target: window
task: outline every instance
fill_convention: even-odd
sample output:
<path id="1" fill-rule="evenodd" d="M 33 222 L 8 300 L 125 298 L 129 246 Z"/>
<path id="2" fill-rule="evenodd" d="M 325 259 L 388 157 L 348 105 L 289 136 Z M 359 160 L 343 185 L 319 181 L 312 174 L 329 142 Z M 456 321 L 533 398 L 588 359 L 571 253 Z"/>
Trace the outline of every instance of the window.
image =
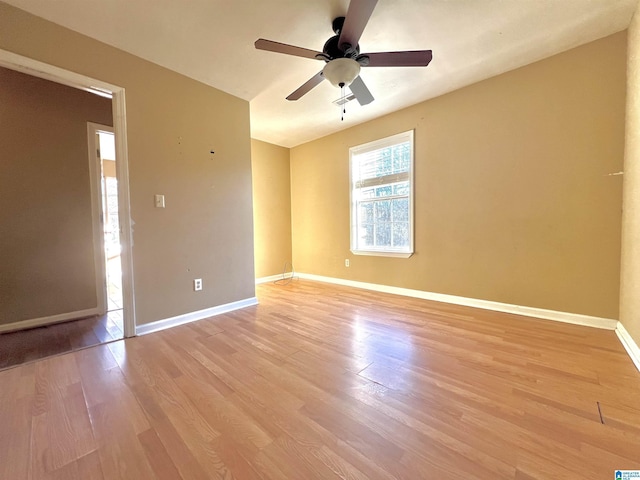
<path id="1" fill-rule="evenodd" d="M 350 152 L 351 198 L 351 251 L 356 254 L 409 257 L 413 252 L 413 130 L 351 148 Z"/>

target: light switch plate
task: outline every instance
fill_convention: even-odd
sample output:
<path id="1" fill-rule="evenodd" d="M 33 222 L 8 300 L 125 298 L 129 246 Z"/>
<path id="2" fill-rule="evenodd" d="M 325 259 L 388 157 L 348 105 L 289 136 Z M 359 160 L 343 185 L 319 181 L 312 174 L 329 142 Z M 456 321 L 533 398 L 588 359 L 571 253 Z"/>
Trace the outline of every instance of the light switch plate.
<path id="1" fill-rule="evenodd" d="M 155 197 L 155 207 L 158 208 L 165 208 L 165 199 L 164 195 L 158 194 L 156 194 Z"/>

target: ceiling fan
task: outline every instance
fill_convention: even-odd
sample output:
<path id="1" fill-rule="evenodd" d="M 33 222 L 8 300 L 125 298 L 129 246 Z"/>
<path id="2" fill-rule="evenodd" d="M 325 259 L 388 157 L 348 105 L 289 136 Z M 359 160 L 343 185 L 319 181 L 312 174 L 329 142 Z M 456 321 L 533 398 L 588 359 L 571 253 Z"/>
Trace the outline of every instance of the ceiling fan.
<path id="1" fill-rule="evenodd" d="M 254 43 L 257 49 L 323 61 L 327 63 L 323 69 L 285 98 L 291 101 L 297 100 L 321 83 L 325 78 L 336 87 L 348 87 L 361 105 L 370 104 L 374 98 L 359 74 L 361 67 L 394 67 L 427 66 L 432 59 L 432 50 L 425 50 L 390 52 L 360 53 L 359 40 L 378 0 L 351 0 L 346 17 L 336 17 L 331 24 L 335 35 L 327 40 L 321 52 L 264 39 L 259 39 Z"/>

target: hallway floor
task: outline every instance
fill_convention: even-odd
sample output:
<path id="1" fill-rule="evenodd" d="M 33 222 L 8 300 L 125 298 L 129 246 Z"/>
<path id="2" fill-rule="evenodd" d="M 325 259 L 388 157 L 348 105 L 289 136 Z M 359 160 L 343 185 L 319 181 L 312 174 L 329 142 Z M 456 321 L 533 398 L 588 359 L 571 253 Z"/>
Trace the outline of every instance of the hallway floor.
<path id="1" fill-rule="evenodd" d="M 118 309 L 101 316 L 95 316 L 21 331 L 4 333 L 0 334 L 0 370 L 51 356 L 69 352 L 111 341 L 123 339 L 123 322 L 122 309 Z"/>

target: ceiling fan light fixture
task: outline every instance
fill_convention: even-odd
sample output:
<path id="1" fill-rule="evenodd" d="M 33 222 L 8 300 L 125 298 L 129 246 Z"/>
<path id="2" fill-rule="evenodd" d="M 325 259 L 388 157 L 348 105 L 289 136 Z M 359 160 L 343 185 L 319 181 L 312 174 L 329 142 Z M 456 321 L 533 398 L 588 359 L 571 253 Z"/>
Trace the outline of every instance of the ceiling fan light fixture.
<path id="1" fill-rule="evenodd" d="M 359 74 L 360 70 L 360 64 L 352 58 L 337 58 L 327 63 L 322 71 L 325 78 L 333 85 L 337 87 L 342 87 L 349 86 Z"/>

